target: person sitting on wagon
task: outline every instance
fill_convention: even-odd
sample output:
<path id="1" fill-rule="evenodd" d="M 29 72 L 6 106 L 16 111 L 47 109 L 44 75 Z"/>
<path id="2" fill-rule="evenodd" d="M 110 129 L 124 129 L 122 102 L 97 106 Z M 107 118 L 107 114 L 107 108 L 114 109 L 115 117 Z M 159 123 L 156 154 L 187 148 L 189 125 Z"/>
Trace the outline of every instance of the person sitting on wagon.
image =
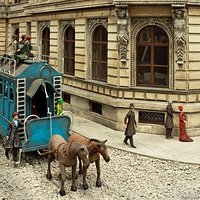
<path id="1" fill-rule="evenodd" d="M 13 151 L 13 160 L 15 164 L 18 160 L 18 156 L 19 150 L 21 146 L 21 144 L 18 132 L 18 128 L 23 126 L 23 125 L 19 119 L 19 114 L 18 112 L 14 112 L 12 115 L 13 118 L 12 121 L 9 122 L 7 129 L 6 138 L 5 151 L 5 155 L 9 160 L 9 152 L 11 148 Z"/>
<path id="2" fill-rule="evenodd" d="M 31 43 L 30 41 L 31 37 L 27 35 L 25 36 L 25 40 L 24 44 L 21 49 L 18 49 L 17 52 L 18 56 L 17 54 L 16 59 L 17 66 L 19 66 L 19 64 L 23 62 L 23 60 L 29 59 L 29 58 L 31 54 Z"/>
<path id="3" fill-rule="evenodd" d="M 1 59 L 1 63 L 3 63 L 5 59 L 5 63 L 7 61 L 8 61 L 6 58 L 7 57 L 8 58 L 16 59 L 15 58 L 17 51 L 18 47 L 19 49 L 18 39 L 17 35 L 13 35 L 12 38 L 12 42 L 7 46 L 8 47 L 6 48 L 11 47 L 11 49 L 9 53 L 8 54 L 4 54 L 4 56 L 2 57 L 6 57 L 4 58 Z"/>
<path id="4" fill-rule="evenodd" d="M 63 111 L 63 102 L 64 102 L 62 98 L 61 98 L 57 100 L 56 113 L 57 116 L 61 115 Z"/>

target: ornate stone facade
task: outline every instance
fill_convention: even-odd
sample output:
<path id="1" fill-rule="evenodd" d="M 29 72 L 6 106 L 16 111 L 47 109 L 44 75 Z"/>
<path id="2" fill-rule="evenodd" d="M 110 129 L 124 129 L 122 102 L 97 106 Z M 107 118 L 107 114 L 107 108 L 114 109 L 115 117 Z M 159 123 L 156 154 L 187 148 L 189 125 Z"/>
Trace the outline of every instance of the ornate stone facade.
<path id="1" fill-rule="evenodd" d="M 144 132 L 160 134 L 165 134 L 165 129 L 163 125 L 167 102 L 169 99 L 173 100 L 174 116 L 175 127 L 174 134 L 178 134 L 178 105 L 183 104 L 188 117 L 188 133 L 191 135 L 199 135 L 200 131 L 200 121 L 196 120 L 200 117 L 200 68 L 199 70 L 200 62 L 200 3 L 194 0 L 183 1 L 172 0 L 168 1 L 146 0 L 142 1 L 138 0 L 131 1 L 119 0 L 100 0 L 102 1 L 90 0 L 86 1 L 82 0 L 65 1 L 45 0 L 31 0 L 18 4 L 14 4 L 12 0 L 6 5 L 2 1 L 0 19 L 0 35 L 2 36 L 0 40 L 0 54 L 3 55 L 10 40 L 14 29 L 12 25 L 17 24 L 19 29 L 19 36 L 27 33 L 27 24 L 31 25 L 30 31 L 32 46 L 42 46 L 42 32 L 46 26 L 49 28 L 50 34 L 49 49 L 50 57 L 59 58 L 64 56 L 64 32 L 68 26 L 72 26 L 75 30 L 75 71 L 74 75 L 63 74 L 63 92 L 67 94 L 70 99 L 70 104 L 64 103 L 65 108 L 75 113 L 98 122 L 115 129 L 122 130 L 123 119 L 129 104 L 134 102 L 135 106 L 136 118 L 138 122 L 138 132 Z M 158 27 L 164 31 L 168 38 L 166 56 L 167 60 L 165 70 L 162 65 L 156 63 L 151 65 L 159 70 L 156 76 L 167 75 L 169 82 L 164 88 L 160 85 L 137 85 L 137 58 L 138 54 L 137 45 L 137 35 L 148 26 L 154 27 Z M 107 61 L 107 82 L 92 80 L 92 35 L 95 28 L 100 25 L 107 29 Z M 90 106 L 92 102 L 97 103 L 102 110 L 101 114 L 91 111 Z M 150 63 L 143 63 L 142 67 L 146 70 Z M 152 81 L 155 74 L 153 70 L 149 73 Z M 152 123 L 147 123 L 149 118 L 153 118 Z M 151 60 L 158 59 L 151 54 Z M 59 69 L 63 69 L 62 62 Z"/>

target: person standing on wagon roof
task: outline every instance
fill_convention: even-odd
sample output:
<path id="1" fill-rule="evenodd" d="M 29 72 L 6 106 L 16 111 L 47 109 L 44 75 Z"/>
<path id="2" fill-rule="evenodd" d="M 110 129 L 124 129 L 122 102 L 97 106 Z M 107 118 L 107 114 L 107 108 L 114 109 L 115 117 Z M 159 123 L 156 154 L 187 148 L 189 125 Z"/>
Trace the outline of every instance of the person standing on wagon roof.
<path id="1" fill-rule="evenodd" d="M 129 144 L 127 143 L 128 139 L 129 139 L 131 147 L 136 148 L 134 145 L 133 140 L 133 135 L 137 134 L 136 133 L 136 129 L 134 129 L 138 126 L 137 125 L 135 118 L 134 108 L 134 104 L 131 103 L 129 107 L 129 112 L 127 114 L 124 119 L 125 133 L 125 138 L 123 142 L 127 145 Z"/>
<path id="2" fill-rule="evenodd" d="M 9 150 L 12 149 L 13 151 L 13 160 L 16 165 L 18 160 L 18 155 L 21 144 L 18 132 L 18 128 L 23 126 L 23 125 L 19 119 L 19 113 L 17 112 L 15 112 L 12 114 L 13 120 L 9 122 L 7 129 L 6 138 L 5 151 L 5 155 L 9 160 Z"/>

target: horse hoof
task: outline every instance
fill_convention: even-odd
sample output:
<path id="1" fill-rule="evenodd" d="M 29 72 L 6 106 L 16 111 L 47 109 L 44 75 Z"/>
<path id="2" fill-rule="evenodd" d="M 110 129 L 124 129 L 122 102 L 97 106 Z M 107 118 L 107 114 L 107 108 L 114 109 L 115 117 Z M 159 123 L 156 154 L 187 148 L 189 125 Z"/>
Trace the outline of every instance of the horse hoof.
<path id="1" fill-rule="evenodd" d="M 65 191 L 61 190 L 59 191 L 61 192 L 59 192 L 61 196 L 65 196 Z"/>
<path id="2" fill-rule="evenodd" d="M 88 185 L 89 184 L 84 184 L 83 187 L 84 190 L 87 190 L 89 188 Z"/>
<path id="3" fill-rule="evenodd" d="M 75 186 L 71 186 L 71 191 L 77 191 L 77 187 Z"/>
<path id="4" fill-rule="evenodd" d="M 101 181 L 97 181 L 96 184 L 97 187 L 101 187 L 102 186 L 102 182 Z"/>
<path id="5" fill-rule="evenodd" d="M 52 179 L 52 175 L 50 174 L 46 174 L 46 178 L 50 180 Z"/>

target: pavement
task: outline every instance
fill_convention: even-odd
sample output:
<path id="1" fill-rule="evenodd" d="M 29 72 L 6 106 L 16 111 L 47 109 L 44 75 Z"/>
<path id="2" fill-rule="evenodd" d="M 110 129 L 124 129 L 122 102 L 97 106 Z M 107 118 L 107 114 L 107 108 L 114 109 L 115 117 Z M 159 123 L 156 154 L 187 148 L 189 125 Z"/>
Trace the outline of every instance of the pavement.
<path id="1" fill-rule="evenodd" d="M 137 148 L 133 148 L 123 143 L 124 136 L 124 132 L 120 131 L 117 131 L 97 123 L 86 119 L 76 115 L 73 115 L 72 130 L 81 134 L 89 138 L 93 138 L 101 140 L 107 140 L 107 146 L 130 152 L 137 154 L 156 158 L 165 160 L 169 160 L 186 163 L 196 164 L 200 164 L 200 136 L 196 137 L 192 137 L 193 142 L 180 142 L 177 136 L 170 140 L 165 139 L 165 135 L 155 135 L 146 133 L 142 133 L 136 132 L 136 135 L 134 137 L 134 144 Z"/>

